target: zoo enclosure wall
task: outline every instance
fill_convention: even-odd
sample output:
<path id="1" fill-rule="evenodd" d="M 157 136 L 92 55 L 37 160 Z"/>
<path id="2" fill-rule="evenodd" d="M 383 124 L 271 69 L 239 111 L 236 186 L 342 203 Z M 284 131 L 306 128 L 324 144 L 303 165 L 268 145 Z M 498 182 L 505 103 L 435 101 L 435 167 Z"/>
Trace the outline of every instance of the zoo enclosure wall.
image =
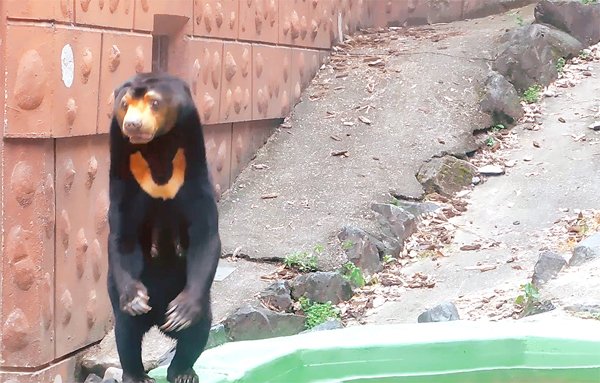
<path id="1" fill-rule="evenodd" d="M 108 133 L 115 87 L 137 72 L 168 71 L 188 80 L 203 123 L 209 163 L 217 195 L 228 188 L 284 117 L 288 115 L 338 39 L 362 27 L 418 25 L 459 20 L 487 15 L 533 2 L 529 0 L 21 0 L 0 0 L 0 86 L 3 90 L 0 105 L 3 114 L 0 145 L 2 205 L 2 255 L 0 265 L 0 383 L 72 381 L 78 351 L 102 338 L 110 325 L 110 306 L 105 287 L 107 266 L 108 156 Z"/>

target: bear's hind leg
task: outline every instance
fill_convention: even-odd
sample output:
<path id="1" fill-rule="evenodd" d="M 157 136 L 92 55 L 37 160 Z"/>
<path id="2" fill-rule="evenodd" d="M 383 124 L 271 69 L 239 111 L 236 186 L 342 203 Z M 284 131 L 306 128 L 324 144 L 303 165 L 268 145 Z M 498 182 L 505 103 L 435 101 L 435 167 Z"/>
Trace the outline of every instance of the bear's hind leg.
<path id="1" fill-rule="evenodd" d="M 203 351 L 208 339 L 212 319 L 209 311 L 208 315 L 203 315 L 198 322 L 187 328 L 177 332 L 167 332 L 168 335 L 177 339 L 176 351 L 167 372 L 167 380 L 172 383 L 199 383 L 198 377 L 192 367 Z"/>
<path id="2" fill-rule="evenodd" d="M 122 312 L 117 312 L 115 319 L 115 335 L 119 357 L 123 371 L 123 383 L 154 383 L 154 379 L 150 378 L 145 372 L 141 357 L 142 347 L 142 341 L 144 334 L 152 327 L 147 322 L 144 317 L 139 316 L 133 317 Z"/>

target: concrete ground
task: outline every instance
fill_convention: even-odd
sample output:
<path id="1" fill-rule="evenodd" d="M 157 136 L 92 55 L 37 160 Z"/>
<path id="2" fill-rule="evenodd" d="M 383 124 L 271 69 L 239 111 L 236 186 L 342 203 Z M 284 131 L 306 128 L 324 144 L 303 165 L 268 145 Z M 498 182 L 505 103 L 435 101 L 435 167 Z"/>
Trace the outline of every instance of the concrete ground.
<path id="1" fill-rule="evenodd" d="M 399 301 L 385 303 L 375 314 L 368 318 L 368 322 L 381 323 L 415 322 L 421 312 L 446 300 L 454 300 L 465 295 L 481 295 L 493 290 L 518 290 L 519 286 L 530 281 L 536 260 L 543 248 L 561 251 L 567 262 L 571 255 L 570 249 L 558 247 L 560 239 L 547 235 L 555 221 L 567 214 L 586 209 L 597 209 L 599 205 L 600 184 L 597 179 L 600 168 L 600 134 L 587 127 L 599 117 L 594 117 L 600 104 L 600 63 L 590 63 L 592 76 L 584 78 L 580 84 L 572 88 L 558 88 L 559 96 L 541 100 L 541 129 L 533 131 L 530 124 L 517 125 L 513 130 L 517 135 L 517 147 L 503 152 L 502 156 L 507 163 L 517 162 L 505 175 L 490 178 L 472 191 L 467 212 L 451 221 L 459 226 L 454 248 L 484 238 L 501 244 L 483 251 L 458 251 L 436 261 L 425 259 L 402 270 L 409 273 L 418 271 L 435 276 L 437 282 L 435 288 L 408 290 Z M 567 304 L 573 299 L 594 300 L 599 285 L 593 276 L 598 274 L 598 263 L 566 269 L 542 290 L 547 298 L 558 298 L 558 303 Z M 479 263 L 486 264 L 498 264 L 496 269 L 484 272 L 464 269 Z"/>
<path id="2" fill-rule="evenodd" d="M 532 19 L 533 7 L 529 6 L 503 15 L 436 26 L 392 30 L 386 33 L 354 35 L 320 72 L 304 94 L 288 123 L 292 127 L 279 130 L 259 152 L 252 164 L 267 165 L 266 170 L 249 166 L 239 177 L 220 205 L 220 229 L 225 253 L 230 253 L 239 248 L 242 254 L 257 259 L 282 258 L 297 251 L 310 251 L 316 246 L 324 246 L 319 265 L 325 269 L 337 267 L 343 258 L 336 236 L 344 225 L 351 224 L 369 230 L 375 229 L 374 215 L 370 209 L 371 202 L 390 201 L 390 193 L 413 196 L 423 192 L 414 175 L 424 160 L 442 152 L 461 153 L 477 149 L 471 132 L 491 126 L 490 117 L 479 110 L 476 86 L 488 74 L 498 39 L 506 29 L 518 26 L 512 13 L 519 12 L 525 21 Z M 333 156 L 332 152 L 347 151 L 348 156 Z"/>

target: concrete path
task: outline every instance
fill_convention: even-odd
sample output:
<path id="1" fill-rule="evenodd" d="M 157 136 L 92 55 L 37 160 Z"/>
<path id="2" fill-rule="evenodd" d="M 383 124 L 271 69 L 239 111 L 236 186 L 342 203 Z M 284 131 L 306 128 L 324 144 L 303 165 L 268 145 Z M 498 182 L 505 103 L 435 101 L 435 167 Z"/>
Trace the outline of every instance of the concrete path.
<path id="1" fill-rule="evenodd" d="M 325 247 L 319 258 L 321 268 L 337 267 L 344 257 L 336 236 L 344 225 L 352 224 L 368 230 L 375 229 L 374 215 L 370 209 L 371 202 L 390 201 L 390 193 L 413 196 L 423 192 L 414 175 L 424 160 L 442 152 L 461 153 L 477 149 L 471 132 L 491 126 L 490 117 L 479 110 L 476 86 L 488 73 L 497 39 L 506 29 L 518 25 L 513 13 L 518 11 L 526 22 L 531 19 L 533 7 L 529 6 L 503 15 L 443 25 L 405 29 L 395 29 L 388 32 L 353 36 L 319 73 L 296 107 L 288 127 L 278 131 L 258 154 L 253 162 L 241 175 L 220 203 L 220 227 L 225 253 L 232 253 L 237 249 L 242 254 L 257 259 L 277 259 L 298 251 L 311 251 L 316 245 Z M 346 151 L 348 155 L 331 155 Z M 251 165 L 266 165 L 259 169 Z"/>

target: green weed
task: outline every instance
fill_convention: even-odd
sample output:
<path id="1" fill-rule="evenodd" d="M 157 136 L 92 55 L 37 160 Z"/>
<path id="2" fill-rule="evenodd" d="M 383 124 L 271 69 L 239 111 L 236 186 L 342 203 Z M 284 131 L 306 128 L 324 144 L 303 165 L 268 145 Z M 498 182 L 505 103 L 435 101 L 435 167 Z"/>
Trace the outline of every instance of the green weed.
<path id="1" fill-rule="evenodd" d="M 495 142 L 494 138 L 493 137 L 489 137 L 489 138 L 485 140 L 486 145 L 489 147 L 490 147 L 494 146 Z"/>
<path id="2" fill-rule="evenodd" d="M 506 129 L 505 125 L 503 124 L 498 124 L 494 126 L 490 129 L 493 132 L 497 132 L 501 130 Z"/>
<path id="3" fill-rule="evenodd" d="M 562 74 L 563 72 L 564 74 L 564 68 L 566 64 L 566 61 L 564 57 L 560 57 L 557 62 L 556 66 L 558 73 Z"/>
<path id="4" fill-rule="evenodd" d="M 350 249 L 354 244 L 352 241 L 346 241 L 342 243 L 342 247 L 346 250 Z"/>
<path id="5" fill-rule="evenodd" d="M 340 312 L 338 308 L 333 306 L 330 301 L 325 303 L 311 302 L 308 298 L 302 297 L 299 300 L 301 306 L 301 310 L 305 313 L 306 319 L 306 327 L 310 329 L 316 326 L 325 322 L 330 319 L 340 319 Z"/>
<path id="6" fill-rule="evenodd" d="M 542 89 L 541 86 L 537 85 L 532 85 L 524 92 L 522 98 L 521 96 L 521 100 L 527 103 L 533 103 L 539 101 L 539 95 Z"/>
<path id="7" fill-rule="evenodd" d="M 287 256 L 284 261 L 285 266 L 291 269 L 295 268 L 296 269 L 301 272 L 311 272 L 317 270 L 317 257 L 308 253 L 304 252 L 297 252 Z"/>
<path id="8" fill-rule="evenodd" d="M 387 264 L 391 263 L 395 261 L 397 261 L 397 259 L 392 256 L 388 254 L 389 255 L 384 255 L 383 260 L 383 262 Z"/>
<path id="9" fill-rule="evenodd" d="M 361 287 L 365 287 L 366 283 L 364 276 L 361 270 L 357 267 L 351 262 L 346 262 L 342 267 L 340 271 L 339 271 L 343 278 L 350 282 L 356 286 Z"/>
<path id="10" fill-rule="evenodd" d="M 531 311 L 529 310 L 539 303 L 539 291 L 530 283 L 521 286 L 523 293 L 517 297 L 516 302 L 519 305 L 523 306 L 525 312 Z"/>
<path id="11" fill-rule="evenodd" d="M 522 17 L 518 14 L 514 13 L 510 13 L 510 16 L 514 17 L 516 22 L 519 26 L 523 26 L 523 21 Z"/>
<path id="12" fill-rule="evenodd" d="M 597 3 L 598 0 L 582 0 L 580 1 L 584 4 Z"/>
<path id="13" fill-rule="evenodd" d="M 321 245 L 317 245 L 316 247 L 315 245 L 314 251 L 317 253 L 321 253 L 323 251 L 324 247 Z"/>

